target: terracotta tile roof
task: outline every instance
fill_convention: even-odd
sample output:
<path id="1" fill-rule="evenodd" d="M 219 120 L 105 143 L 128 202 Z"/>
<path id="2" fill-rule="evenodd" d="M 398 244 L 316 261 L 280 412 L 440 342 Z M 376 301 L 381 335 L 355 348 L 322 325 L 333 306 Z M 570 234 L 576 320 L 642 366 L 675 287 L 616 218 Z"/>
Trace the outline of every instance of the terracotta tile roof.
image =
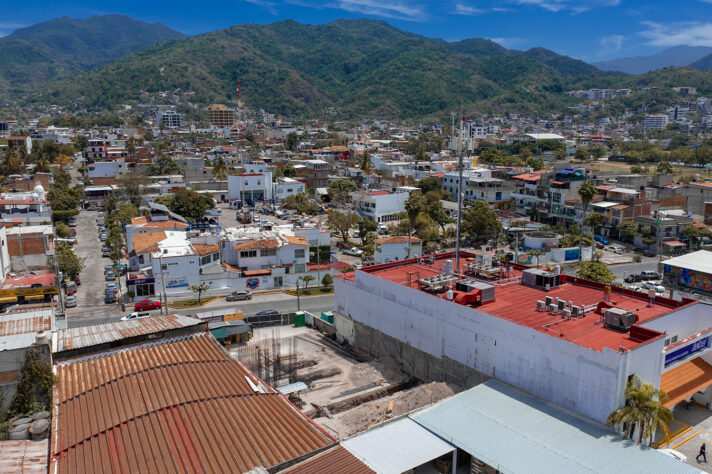
<path id="1" fill-rule="evenodd" d="M 171 220 L 161 221 L 149 222 L 142 226 L 143 229 L 179 229 L 188 228 L 188 224 L 183 222 Z"/>
<path id="2" fill-rule="evenodd" d="M 147 216 L 142 216 L 138 217 L 132 218 L 131 223 L 134 224 L 144 224 L 149 222 Z"/>
<path id="3" fill-rule="evenodd" d="M 53 410 L 50 449 L 53 472 L 246 472 L 257 466 L 271 468 L 329 446 L 334 441 L 289 403 L 282 395 L 267 387 L 265 394 L 252 389 L 261 382 L 240 363 L 232 361 L 209 333 L 161 344 L 140 346 L 71 364 L 57 365 L 59 383 L 53 395 Z"/>
<path id="4" fill-rule="evenodd" d="M 253 270 L 247 270 L 243 272 L 244 276 L 251 276 L 270 275 L 271 273 L 271 269 L 257 269 Z"/>
<path id="5" fill-rule="evenodd" d="M 669 399 L 665 402 L 665 406 L 671 407 L 689 396 L 706 387 L 712 382 L 712 366 L 700 358 L 697 358 L 684 363 L 662 374 L 660 388 L 668 395 Z"/>
<path id="6" fill-rule="evenodd" d="M 330 472 L 342 474 L 375 474 L 375 472 L 343 447 L 339 445 L 315 456 L 282 472 L 286 474 L 302 474 L 325 473 Z"/>
<path id="7" fill-rule="evenodd" d="M 278 249 L 280 245 L 278 240 L 273 238 L 268 239 L 252 240 L 234 245 L 234 250 L 240 251 L 247 250 L 270 249 Z"/>
<path id="8" fill-rule="evenodd" d="M 223 266 L 229 271 L 237 272 L 241 272 L 240 268 L 229 264 L 224 262 L 223 261 Z"/>
<path id="9" fill-rule="evenodd" d="M 166 239 L 166 233 L 163 231 L 134 235 L 132 239 L 134 251 L 138 254 L 145 253 L 159 252 L 158 243 Z"/>
<path id="10" fill-rule="evenodd" d="M 288 244 L 299 245 L 307 246 L 309 245 L 307 239 L 303 237 L 291 236 L 286 235 L 283 237 L 287 240 Z"/>
<path id="11" fill-rule="evenodd" d="M 392 236 L 391 237 L 387 237 L 376 239 L 375 242 L 379 244 L 403 244 L 408 242 L 408 236 Z M 423 241 L 416 237 L 411 236 L 411 243 L 419 243 Z"/>
<path id="12" fill-rule="evenodd" d="M 217 252 L 219 252 L 220 248 L 218 245 L 208 244 L 191 244 L 198 255 L 205 255 Z"/>

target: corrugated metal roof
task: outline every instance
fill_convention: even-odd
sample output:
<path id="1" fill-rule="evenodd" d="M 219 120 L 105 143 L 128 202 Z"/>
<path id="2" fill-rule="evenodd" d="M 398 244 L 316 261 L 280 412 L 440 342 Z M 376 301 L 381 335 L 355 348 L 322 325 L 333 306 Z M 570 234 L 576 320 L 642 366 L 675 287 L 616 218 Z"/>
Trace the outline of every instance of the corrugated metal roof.
<path id="1" fill-rule="evenodd" d="M 418 423 L 503 473 L 603 473 L 700 472 L 695 468 L 647 447 L 643 447 L 624 441 L 605 427 L 575 416 L 555 405 L 536 398 L 496 380 L 491 380 L 410 417 Z"/>
<path id="2" fill-rule="evenodd" d="M 85 326 L 58 330 L 52 342 L 53 353 L 57 353 L 70 350 L 102 344 L 127 338 L 161 332 L 197 325 L 203 323 L 198 319 L 181 315 L 173 314 L 155 316 L 127 321 L 118 321 L 101 325 Z"/>
<path id="3" fill-rule="evenodd" d="M 23 440 L 21 441 L 4 441 L 0 442 L 0 472 L 4 474 L 46 474 L 48 467 L 48 440 L 35 441 Z"/>
<path id="4" fill-rule="evenodd" d="M 36 311 L 4 314 L 0 315 L 0 337 L 17 335 L 19 334 L 34 333 L 42 331 L 52 331 L 52 309 Z"/>
<path id="5" fill-rule="evenodd" d="M 417 467 L 452 451 L 456 448 L 438 437 L 409 418 L 402 418 L 343 441 L 342 446 L 375 471 L 384 474 L 398 474 Z"/>
<path id="6" fill-rule="evenodd" d="M 712 251 L 700 250 L 690 253 L 669 259 L 663 262 L 663 265 L 668 265 L 676 267 L 683 268 L 704 273 L 712 273 Z"/>
<path id="7" fill-rule="evenodd" d="M 282 472 L 282 473 L 297 474 L 332 473 L 347 474 L 371 474 L 375 472 L 341 446 L 337 446 L 307 460 L 297 465 Z"/>
<path id="8" fill-rule="evenodd" d="M 178 339 L 147 344 L 56 366 L 59 382 L 53 396 L 52 436 L 50 445 L 53 472 L 243 472 L 258 466 L 273 467 L 330 445 L 334 441 L 299 412 L 281 395 L 271 390 L 263 394 L 252 389 L 260 383 L 243 365 L 230 359 L 211 335 L 203 333 Z"/>

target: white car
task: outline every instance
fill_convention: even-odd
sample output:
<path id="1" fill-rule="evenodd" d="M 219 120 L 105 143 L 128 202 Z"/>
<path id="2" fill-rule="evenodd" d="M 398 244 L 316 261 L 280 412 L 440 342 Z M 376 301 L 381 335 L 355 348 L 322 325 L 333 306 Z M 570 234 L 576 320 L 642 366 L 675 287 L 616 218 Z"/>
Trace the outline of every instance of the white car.
<path id="1" fill-rule="evenodd" d="M 646 281 L 641 284 L 641 287 L 647 289 L 652 289 L 656 291 L 657 292 L 663 292 L 666 290 L 664 286 L 655 283 L 650 281 Z"/>
<path id="2" fill-rule="evenodd" d="M 345 249 L 344 249 L 342 253 L 346 255 L 349 255 L 358 257 L 362 256 L 364 252 L 356 247 Z"/>
<path id="3" fill-rule="evenodd" d="M 77 305 L 76 297 L 73 295 L 69 295 L 68 297 L 67 295 L 65 302 L 65 306 L 68 308 L 72 307 L 76 307 Z"/>
<path id="4" fill-rule="evenodd" d="M 133 312 L 128 315 L 122 317 L 120 321 L 126 321 L 145 318 L 149 317 L 152 315 L 148 312 Z"/>
<path id="5" fill-rule="evenodd" d="M 634 285 L 630 286 L 627 288 L 633 291 L 639 292 L 643 292 L 645 291 L 642 287 Z"/>
<path id="6" fill-rule="evenodd" d="M 658 451 L 666 455 L 683 462 L 687 462 L 687 457 L 682 453 L 678 451 L 671 449 L 668 448 L 664 449 L 659 449 Z"/>

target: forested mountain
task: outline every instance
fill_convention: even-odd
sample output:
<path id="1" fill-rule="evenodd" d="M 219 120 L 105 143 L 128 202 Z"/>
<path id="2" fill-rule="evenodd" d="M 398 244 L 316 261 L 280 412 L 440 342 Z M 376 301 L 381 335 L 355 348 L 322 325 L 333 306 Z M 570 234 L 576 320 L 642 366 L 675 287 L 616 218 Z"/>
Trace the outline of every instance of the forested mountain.
<path id="1" fill-rule="evenodd" d="M 85 105 L 111 106 L 139 101 L 139 91 L 151 92 L 180 90 L 194 92 L 196 103 L 221 102 L 232 98 L 238 70 L 246 104 L 283 114 L 316 113 L 333 106 L 339 113 L 354 116 L 373 115 L 407 118 L 439 113 L 459 105 L 476 103 L 480 110 L 507 108 L 511 103 L 512 110 L 554 109 L 565 101 L 561 93 L 565 84 L 582 75 L 598 74 L 597 70 L 588 64 L 541 49 L 524 52 L 510 51 L 489 40 L 475 39 L 451 43 L 404 32 L 382 21 L 364 20 L 340 20 L 324 25 L 305 25 L 289 20 L 266 25 L 240 24 L 227 29 L 149 47 L 78 78 L 49 84 L 35 100 L 63 103 L 77 98 Z"/>
<path id="2" fill-rule="evenodd" d="M 645 56 L 639 56 L 620 58 L 602 62 L 594 63 L 595 66 L 604 71 L 617 71 L 632 74 L 640 74 L 668 67 L 675 67 L 688 66 L 697 67 L 693 63 L 712 53 L 712 48 L 701 46 L 675 46 L 664 50 L 653 55 Z M 710 69 L 701 67 L 699 69 Z"/>
<path id="3" fill-rule="evenodd" d="M 127 55 L 145 47 L 172 39 L 186 36 L 161 24 L 151 24 L 120 15 L 105 15 L 82 19 L 58 18 L 20 29 L 5 37 L 0 38 L 0 92 L 4 89 L 23 89 L 33 84 L 89 70 Z"/>

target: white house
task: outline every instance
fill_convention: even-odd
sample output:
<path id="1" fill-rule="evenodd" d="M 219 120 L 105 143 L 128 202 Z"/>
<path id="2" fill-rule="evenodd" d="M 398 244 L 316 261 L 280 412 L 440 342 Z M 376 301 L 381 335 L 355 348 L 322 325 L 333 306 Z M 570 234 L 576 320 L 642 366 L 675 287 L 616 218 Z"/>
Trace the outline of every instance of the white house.
<path id="1" fill-rule="evenodd" d="M 273 184 L 273 197 L 276 202 L 281 202 L 287 197 L 291 195 L 305 192 L 305 184 L 292 178 L 284 177 L 280 177 Z"/>
<path id="2" fill-rule="evenodd" d="M 256 201 L 270 202 L 272 199 L 272 173 L 268 171 L 257 173 L 246 173 L 228 176 L 228 199 L 231 201 L 240 200 L 254 203 Z"/>
<path id="3" fill-rule="evenodd" d="M 369 218 L 378 223 L 383 223 L 396 221 L 400 220 L 399 213 L 405 211 L 405 202 L 412 191 L 410 187 L 407 191 L 397 192 L 393 193 L 388 191 L 359 191 L 351 193 L 352 203 L 353 209 L 359 214 Z"/>
<path id="4" fill-rule="evenodd" d="M 376 239 L 374 242 L 374 260 L 376 264 L 385 263 L 402 260 L 408 258 L 408 251 L 409 245 L 407 236 L 394 236 Z M 416 237 L 410 237 L 410 257 L 414 258 L 422 256 L 422 240 Z"/>

